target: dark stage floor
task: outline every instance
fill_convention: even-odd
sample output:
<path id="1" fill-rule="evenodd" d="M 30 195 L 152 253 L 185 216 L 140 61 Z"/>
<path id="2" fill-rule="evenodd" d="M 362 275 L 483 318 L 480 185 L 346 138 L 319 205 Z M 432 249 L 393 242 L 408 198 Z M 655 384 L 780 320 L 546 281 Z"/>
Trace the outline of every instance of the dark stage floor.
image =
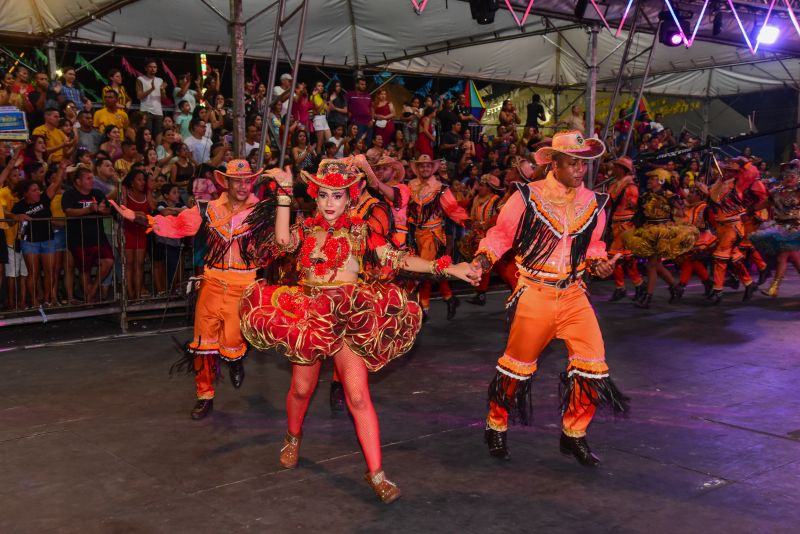
<path id="1" fill-rule="evenodd" d="M 499 463 L 489 457 L 482 441 L 486 387 L 506 337 L 501 294 L 492 295 L 485 309 L 462 303 L 456 321 L 444 321 L 444 306 L 437 302 L 413 352 L 373 377 L 372 391 L 381 422 L 385 471 L 405 492 L 400 502 L 382 506 L 361 479 L 365 468 L 349 418 L 330 416 L 327 402 L 329 363 L 307 419 L 299 469 L 282 471 L 277 460 L 285 427 L 283 402 L 289 382 L 289 364 L 274 354 L 250 354 L 245 385 L 237 392 L 226 383 L 219 387 L 215 414 L 203 422 L 192 422 L 187 415 L 194 401 L 191 377 L 168 377 L 167 370 L 177 355 L 169 335 L 12 351 L 0 355 L 0 533 L 44 532 L 440 532 L 765 532 L 797 532 L 800 516 L 798 485 L 800 478 L 800 283 L 792 274 L 779 301 L 760 297 L 745 307 L 738 302 L 741 291 L 716 308 L 699 299 L 700 287 L 690 288 L 685 303 L 669 307 L 663 288 L 653 309 L 639 312 L 628 302 L 607 304 L 608 284 L 593 287 L 613 376 L 633 402 L 629 420 L 595 419 L 589 440 L 604 461 L 599 469 L 587 469 L 558 453 L 557 375 L 565 366 L 565 348 L 557 341 L 545 353 L 534 385 L 535 425 L 510 429 L 511 462 Z"/>

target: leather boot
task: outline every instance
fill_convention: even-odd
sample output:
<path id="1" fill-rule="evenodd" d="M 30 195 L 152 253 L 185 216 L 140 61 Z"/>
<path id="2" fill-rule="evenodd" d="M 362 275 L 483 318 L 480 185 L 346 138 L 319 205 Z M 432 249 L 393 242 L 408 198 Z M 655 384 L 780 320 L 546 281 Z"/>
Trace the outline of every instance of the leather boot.
<path id="1" fill-rule="evenodd" d="M 608 300 L 611 302 L 615 302 L 623 299 L 626 295 L 626 289 L 623 287 L 616 287 L 610 299 Z"/>
<path id="2" fill-rule="evenodd" d="M 600 464 L 600 460 L 597 456 L 593 454 L 589 447 L 585 437 L 574 438 L 568 436 L 562 432 L 560 440 L 560 453 L 574 456 L 583 466 L 594 467 Z"/>
<path id="3" fill-rule="evenodd" d="M 674 303 L 679 302 L 682 298 L 686 287 L 681 284 L 677 284 L 669 287 L 670 295 L 669 303 Z"/>
<path id="4" fill-rule="evenodd" d="M 481 306 L 485 306 L 486 300 L 485 292 L 477 292 L 473 297 L 465 301 L 471 304 Z"/>
<path id="5" fill-rule="evenodd" d="M 759 271 L 758 279 L 756 283 L 759 286 L 765 283 L 769 278 L 771 274 L 770 270 L 768 268 L 764 268 L 766 269 Z"/>
<path id="6" fill-rule="evenodd" d="M 383 470 L 373 473 L 366 473 L 364 478 L 368 483 L 375 493 L 381 500 L 384 504 L 390 504 L 396 500 L 401 496 L 401 492 L 397 485 L 386 478 Z"/>
<path id="7" fill-rule="evenodd" d="M 704 297 L 707 298 L 710 296 L 713 290 L 713 282 L 711 279 L 707 279 L 707 280 L 703 282 L 704 288 Z"/>
<path id="8" fill-rule="evenodd" d="M 757 284 L 753 283 L 748 284 L 750 285 L 745 286 L 745 289 L 742 301 L 745 302 L 749 301 L 758 289 Z"/>
<path id="9" fill-rule="evenodd" d="M 647 309 L 651 307 L 652 294 L 644 293 L 642 298 L 638 300 L 634 301 L 634 305 L 638 308 Z"/>
<path id="10" fill-rule="evenodd" d="M 496 431 L 486 426 L 485 433 L 485 441 L 487 444 L 489 449 L 490 455 L 498 459 L 505 460 L 510 460 L 510 454 L 506 444 L 507 435 L 507 431 Z"/>
<path id="11" fill-rule="evenodd" d="M 245 372 L 242 360 L 236 360 L 228 362 L 229 372 L 230 379 L 232 384 L 235 389 L 239 389 L 242 385 L 243 381 L 245 377 Z"/>
<path id="12" fill-rule="evenodd" d="M 734 290 L 738 289 L 740 285 L 740 282 L 733 273 L 728 272 L 726 280 L 724 284 L 725 287 L 728 287 Z"/>
<path id="13" fill-rule="evenodd" d="M 456 309 L 460 303 L 456 296 L 454 294 L 451 298 L 445 301 L 447 305 L 447 313 L 446 317 L 449 321 L 454 318 L 456 313 Z"/>
<path id="14" fill-rule="evenodd" d="M 646 286 L 643 282 L 636 286 L 635 287 L 635 294 L 633 298 L 635 300 L 639 300 L 642 298 L 646 291 Z"/>
<path id="15" fill-rule="evenodd" d="M 194 420 L 200 420 L 204 418 L 213 411 L 213 399 L 198 399 L 194 407 L 191 412 L 191 418 Z"/>
<path id="16" fill-rule="evenodd" d="M 722 301 L 723 291 L 720 289 L 713 289 L 710 294 L 708 298 L 714 305 L 718 304 Z"/>
<path id="17" fill-rule="evenodd" d="M 331 382 L 329 398 L 331 413 L 339 413 L 345 411 L 345 404 L 344 391 L 341 382 L 335 381 Z"/>
<path id="18" fill-rule="evenodd" d="M 778 297 L 779 288 L 782 282 L 783 277 L 778 277 L 776 275 L 767 291 L 761 290 L 761 293 L 767 296 L 774 298 Z"/>
<path id="19" fill-rule="evenodd" d="M 293 469 L 297 467 L 299 460 L 299 448 L 301 441 L 302 435 L 296 437 L 288 432 L 285 436 L 283 446 L 281 450 L 279 459 L 282 466 L 287 469 Z"/>

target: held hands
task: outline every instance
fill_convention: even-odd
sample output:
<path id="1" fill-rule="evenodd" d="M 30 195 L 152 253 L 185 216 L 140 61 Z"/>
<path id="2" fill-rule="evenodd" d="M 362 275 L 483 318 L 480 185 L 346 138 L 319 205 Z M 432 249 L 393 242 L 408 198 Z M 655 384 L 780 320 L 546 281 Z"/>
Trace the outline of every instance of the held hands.
<path id="1" fill-rule="evenodd" d="M 479 266 L 478 268 L 471 264 L 466 262 L 461 262 L 461 263 L 448 267 L 445 270 L 446 274 L 453 276 L 469 283 L 475 287 L 479 284 L 482 273 Z"/>
<path id="2" fill-rule="evenodd" d="M 613 272 L 616 263 L 622 255 L 618 253 L 611 258 L 607 260 L 601 260 L 595 263 L 593 267 L 593 274 L 600 278 L 606 278 L 610 276 Z"/>

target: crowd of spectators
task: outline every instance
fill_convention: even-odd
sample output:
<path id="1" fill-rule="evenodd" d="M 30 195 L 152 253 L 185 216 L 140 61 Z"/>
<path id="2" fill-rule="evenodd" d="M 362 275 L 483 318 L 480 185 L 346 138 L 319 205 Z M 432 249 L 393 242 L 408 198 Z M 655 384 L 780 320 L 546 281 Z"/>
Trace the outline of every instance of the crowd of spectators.
<path id="1" fill-rule="evenodd" d="M 25 111 L 31 135 L 23 145 L 0 144 L 0 224 L 5 229 L 6 247 L 0 247 L 1 306 L 16 308 L 75 304 L 107 298 L 115 276 L 124 265 L 127 296 L 133 299 L 168 293 L 180 267 L 181 241 L 154 239 L 145 232 L 148 214 L 175 214 L 199 201 L 215 199 L 220 193 L 211 178 L 214 170 L 233 158 L 244 156 L 254 165 L 263 149 L 265 166 L 277 165 L 280 138 L 289 137 L 286 159 L 297 170 L 313 171 L 321 159 L 363 154 L 373 162 L 385 154 L 406 164 L 424 154 L 443 160 L 441 176 L 462 198 L 473 194 L 481 176 L 491 174 L 510 185 L 513 180 L 506 178 L 546 140 L 539 131 L 548 120 L 540 96 L 534 93 L 524 121 L 511 100 L 503 101 L 497 125 L 482 125 L 461 94 L 451 98 L 415 95 L 403 102 L 394 100 L 385 86 L 369 87 L 365 77 L 357 77 L 353 88 L 345 88 L 340 80 L 293 83 L 292 74 L 283 73 L 271 91 L 264 83 L 245 83 L 245 154 L 232 153 L 233 101 L 221 92 L 220 73 L 213 69 L 203 81 L 188 73 L 180 74 L 174 87 L 160 77 L 156 60 L 145 60 L 143 75 L 128 81 L 117 68 L 108 73 L 109 84 L 101 89 L 102 102 L 91 102 L 75 84 L 75 68 L 65 66 L 58 81 L 20 67 L 4 75 L 0 89 L 0 106 L 14 106 Z M 677 139 L 658 114 L 651 120 L 643 113 L 632 126 L 622 113 L 608 139 L 608 160 L 618 156 L 630 129 L 634 130 L 629 153 L 634 156 L 700 143 L 686 132 Z M 696 179 L 704 172 L 699 161 L 685 158 L 649 166 L 665 169 L 676 186 Z M 113 232 L 107 198 L 113 199 L 138 212 L 137 220 Z M 584 130 L 584 115 L 576 106 L 560 127 Z M 311 200 L 302 194 L 303 184 L 297 183 L 298 210 L 311 210 Z M 598 181 L 608 174 L 602 164 Z M 265 121 L 269 135 L 262 139 Z M 171 99 L 174 109 L 163 106 Z"/>

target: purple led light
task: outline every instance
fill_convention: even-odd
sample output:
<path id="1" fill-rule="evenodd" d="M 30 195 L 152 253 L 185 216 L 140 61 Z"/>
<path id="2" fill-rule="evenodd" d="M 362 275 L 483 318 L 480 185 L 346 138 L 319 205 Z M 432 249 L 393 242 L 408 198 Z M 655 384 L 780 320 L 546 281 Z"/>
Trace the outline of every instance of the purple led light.
<path id="1" fill-rule="evenodd" d="M 670 43 L 674 46 L 678 46 L 682 43 L 683 39 L 683 38 L 680 33 L 675 33 L 670 36 Z"/>

